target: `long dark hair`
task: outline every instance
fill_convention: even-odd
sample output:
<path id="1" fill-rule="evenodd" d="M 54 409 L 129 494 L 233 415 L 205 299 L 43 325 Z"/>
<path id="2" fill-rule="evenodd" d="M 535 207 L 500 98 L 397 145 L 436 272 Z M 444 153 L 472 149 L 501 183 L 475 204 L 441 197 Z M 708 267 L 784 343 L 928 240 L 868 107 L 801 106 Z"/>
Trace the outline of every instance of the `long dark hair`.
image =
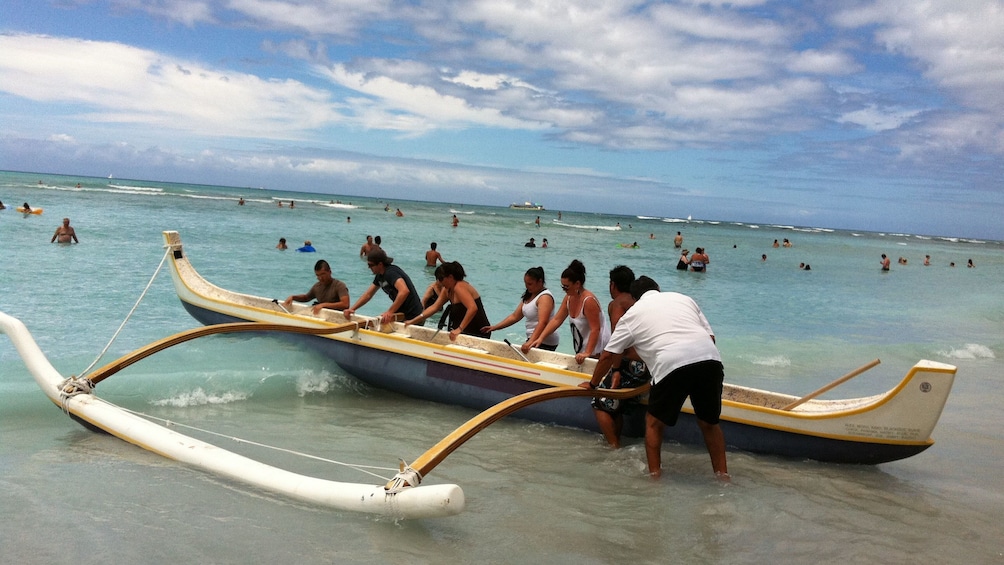
<path id="1" fill-rule="evenodd" d="M 531 267 L 526 271 L 525 276 L 528 276 L 534 280 L 544 284 L 545 280 L 545 274 L 542 266 L 535 267 Z M 528 303 L 533 295 L 528 289 L 523 294 L 521 298 L 523 303 Z"/>

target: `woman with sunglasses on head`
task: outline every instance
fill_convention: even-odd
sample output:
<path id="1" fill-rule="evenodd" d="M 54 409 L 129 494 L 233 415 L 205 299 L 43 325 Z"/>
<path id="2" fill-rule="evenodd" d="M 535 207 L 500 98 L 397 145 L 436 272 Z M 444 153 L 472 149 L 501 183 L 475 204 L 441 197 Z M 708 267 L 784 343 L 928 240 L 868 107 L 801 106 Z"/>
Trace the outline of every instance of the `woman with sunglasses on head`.
<path id="1" fill-rule="evenodd" d="M 545 280 L 544 269 L 539 266 L 528 269 L 524 276 L 524 283 L 526 290 L 513 313 L 508 316 L 498 324 L 482 328 L 482 332 L 489 332 L 508 327 L 525 318 L 526 332 L 527 337 L 525 342 L 521 347 L 522 353 L 527 353 L 530 349 L 530 344 L 541 334 L 551 319 L 555 304 L 554 295 L 545 287 Z M 538 347 L 545 350 L 554 351 L 559 343 L 559 337 L 556 332 L 544 338 Z"/>
<path id="2" fill-rule="evenodd" d="M 530 347 L 537 347 L 563 323 L 566 318 L 570 320 L 576 362 L 581 365 L 588 357 L 597 357 L 603 349 L 610 337 L 610 328 L 599 301 L 595 295 L 584 287 L 586 271 L 584 265 L 579 260 L 574 260 L 561 274 L 561 288 L 566 294 L 557 311 L 539 336 L 530 343 Z"/>
<path id="3" fill-rule="evenodd" d="M 449 313 L 449 339 L 454 342 L 459 334 L 465 334 L 490 339 L 491 332 L 482 329 L 490 326 L 480 295 L 472 285 L 465 281 L 466 274 L 460 263 L 455 261 L 441 264 L 435 271 L 435 278 L 441 283 L 442 289 L 434 303 L 427 307 L 416 317 L 405 322 L 405 324 L 422 323 L 429 317 L 435 313 L 448 301 L 450 302 Z"/>

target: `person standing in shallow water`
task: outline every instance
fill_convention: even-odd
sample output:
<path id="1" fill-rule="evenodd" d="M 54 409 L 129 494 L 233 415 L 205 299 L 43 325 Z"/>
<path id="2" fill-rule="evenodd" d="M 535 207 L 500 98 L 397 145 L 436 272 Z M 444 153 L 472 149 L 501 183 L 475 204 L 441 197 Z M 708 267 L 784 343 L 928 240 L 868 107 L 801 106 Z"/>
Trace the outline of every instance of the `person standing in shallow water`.
<path id="1" fill-rule="evenodd" d="M 662 292 L 652 278 L 642 276 L 631 285 L 631 294 L 636 302 L 620 319 L 597 363 L 590 380 L 579 385 L 584 388 L 595 389 L 611 368 L 617 366 L 628 348 L 632 346 L 653 375 L 646 418 L 645 447 L 650 476 L 657 478 L 662 475 L 661 454 L 664 426 L 674 426 L 685 401 L 689 397 L 716 476 L 728 481 L 725 437 L 719 424 L 721 414 L 724 371 L 714 334 L 702 311 L 693 299 L 680 293 Z"/>
<path id="2" fill-rule="evenodd" d="M 62 225 L 57 228 L 49 243 L 58 241 L 60 243 L 79 243 L 74 228 L 70 226 L 70 218 L 63 218 Z"/>
<path id="3" fill-rule="evenodd" d="M 616 449 L 620 447 L 624 411 L 638 404 L 638 398 L 621 400 L 599 397 L 593 399 L 591 403 L 600 431 L 611 446 Z M 629 348 L 618 364 L 613 365 L 601 382 L 601 386 L 608 389 L 635 388 L 648 382 L 651 377 L 644 363 L 639 360 L 633 348 Z M 609 293 L 612 299 L 608 305 L 607 310 L 611 326 L 615 330 L 618 322 L 633 305 L 635 301 L 629 290 L 636 277 L 628 266 L 620 265 L 610 271 Z"/>
<path id="4" fill-rule="evenodd" d="M 677 263 L 676 269 L 684 271 L 688 270 L 690 260 L 688 256 L 690 250 L 683 249 Z"/>
<path id="5" fill-rule="evenodd" d="M 439 263 L 445 263 L 445 261 L 440 253 L 437 249 L 437 242 L 430 242 L 430 249 L 425 252 L 426 267 L 435 267 Z"/>
<path id="6" fill-rule="evenodd" d="M 372 235 L 366 235 L 366 242 L 362 246 L 360 250 L 360 257 L 366 257 L 371 250 L 375 247 L 374 241 Z"/>
<path id="7" fill-rule="evenodd" d="M 696 272 L 705 272 L 710 261 L 710 260 L 705 252 L 703 247 L 697 247 L 694 254 L 691 257 L 689 262 L 691 271 Z"/>

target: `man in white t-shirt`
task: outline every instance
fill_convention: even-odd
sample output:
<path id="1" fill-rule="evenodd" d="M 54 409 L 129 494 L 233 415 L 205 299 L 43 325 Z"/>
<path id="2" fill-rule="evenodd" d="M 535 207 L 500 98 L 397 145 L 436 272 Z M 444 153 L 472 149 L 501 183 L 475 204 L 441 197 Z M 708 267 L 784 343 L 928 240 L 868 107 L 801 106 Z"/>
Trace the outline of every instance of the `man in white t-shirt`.
<path id="1" fill-rule="evenodd" d="M 595 389 L 611 367 L 619 365 L 623 351 L 632 346 L 649 369 L 652 379 L 646 423 L 645 445 L 650 475 L 661 476 L 661 449 L 664 425 L 674 426 L 684 402 L 689 396 L 716 475 L 728 478 L 724 436 L 719 424 L 724 373 L 714 334 L 707 320 L 694 300 L 680 293 L 660 292 L 657 284 L 649 277 L 642 276 L 632 284 L 631 292 L 637 301 L 621 318 L 596 364 L 592 379 L 581 386 Z"/>

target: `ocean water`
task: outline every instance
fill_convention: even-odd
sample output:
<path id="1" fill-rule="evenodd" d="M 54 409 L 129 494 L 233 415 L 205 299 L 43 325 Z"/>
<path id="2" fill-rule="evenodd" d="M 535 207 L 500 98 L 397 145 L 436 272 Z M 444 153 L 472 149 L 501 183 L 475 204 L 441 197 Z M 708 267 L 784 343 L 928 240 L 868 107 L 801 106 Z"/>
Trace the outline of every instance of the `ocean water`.
<path id="1" fill-rule="evenodd" d="M 636 439 L 611 452 L 596 434 L 508 419 L 489 427 L 442 463 L 426 480 L 460 484 L 468 499 L 467 511 L 452 518 L 401 522 L 310 507 L 228 482 L 80 427 L 44 398 L 6 337 L 0 337 L 0 498 L 6 519 L 0 527 L 0 563 L 272 563 L 294 559 L 301 563 L 906 563 L 1004 563 L 1001 406 L 1004 374 L 1004 243 L 916 234 L 852 232 L 815 227 L 738 224 L 722 219 L 669 218 L 508 210 L 508 194 L 494 207 L 392 199 L 25 173 L 0 173 L 0 277 L 0 310 L 23 320 L 57 369 L 71 375 L 84 371 L 107 345 L 102 363 L 197 323 L 181 308 L 165 271 L 154 277 L 163 257 L 162 230 L 178 230 L 195 267 L 210 281 L 227 288 L 281 299 L 310 288 L 314 260 L 325 258 L 356 298 L 371 278 L 358 252 L 367 235 L 381 235 L 386 249 L 422 289 L 433 278 L 422 257 L 433 240 L 447 260 L 460 260 L 495 322 L 515 309 L 527 267 L 544 266 L 551 288 L 574 257 L 587 264 L 587 287 L 604 297 L 608 270 L 622 263 L 698 300 L 715 330 L 729 382 L 795 394 L 807 393 L 878 357 L 882 364 L 825 395 L 830 398 L 876 394 L 892 386 L 922 357 L 959 366 L 956 383 L 929 450 L 905 461 L 867 467 L 833 465 L 730 452 L 731 485 L 715 482 L 704 448 L 664 445 L 664 477 L 656 483 L 645 476 L 643 447 Z M 191 434 L 283 467 L 344 481 L 383 482 L 348 466 L 317 463 L 232 441 L 233 436 L 376 469 L 381 478 L 393 475 L 398 458 L 412 460 L 474 414 L 470 411 L 411 399 L 362 385 L 323 358 L 276 339 L 217 335 L 170 349 L 124 370 L 98 386 L 98 395 L 131 409 L 202 430 Z M 677 272 L 672 237 L 679 230 L 688 249 L 705 246 L 712 261 L 707 274 Z M 71 217 L 80 245 L 48 243 L 62 217 Z M 280 252 L 273 247 L 281 236 L 294 248 L 309 238 L 319 253 Z M 27 217 L 11 209 L 25 201 L 45 212 Z M 521 323 L 494 335 L 522 342 Z M 386 298 L 379 294 L 362 313 L 382 312 Z M 530 237 L 549 240 L 548 249 L 522 247 Z M 882 252 L 894 259 L 891 273 L 878 271 Z M 567 328 L 562 328 L 562 352 L 571 348 Z M 794 246 L 775 249 L 770 244 L 786 237 Z"/>

